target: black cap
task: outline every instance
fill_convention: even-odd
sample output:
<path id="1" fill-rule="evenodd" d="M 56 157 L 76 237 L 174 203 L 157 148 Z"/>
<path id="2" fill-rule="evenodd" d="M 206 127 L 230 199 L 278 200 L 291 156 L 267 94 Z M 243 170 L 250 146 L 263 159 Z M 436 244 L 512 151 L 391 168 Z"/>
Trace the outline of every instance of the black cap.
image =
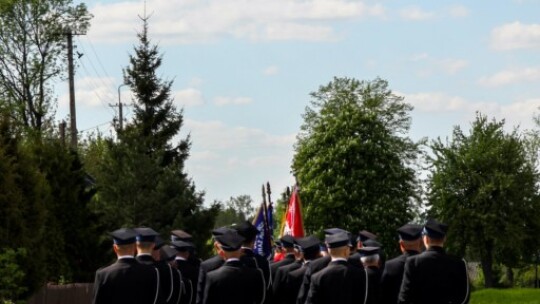
<path id="1" fill-rule="evenodd" d="M 328 248 L 325 243 L 320 243 L 319 246 L 320 251 L 327 252 L 328 252 Z"/>
<path id="2" fill-rule="evenodd" d="M 328 248 L 336 248 L 346 246 L 350 246 L 350 239 L 349 235 L 345 232 L 340 232 L 338 233 L 326 236 L 326 241 Z"/>
<path id="3" fill-rule="evenodd" d="M 295 238 L 290 235 L 286 235 L 280 238 L 280 240 L 281 244 L 283 248 L 293 248 L 293 247 L 295 243 Z"/>
<path id="4" fill-rule="evenodd" d="M 419 239 L 421 236 L 422 231 L 423 227 L 421 225 L 413 224 L 406 224 L 401 227 L 397 229 L 397 231 L 401 240 L 408 241 L 413 241 Z"/>
<path id="5" fill-rule="evenodd" d="M 178 251 L 173 247 L 169 246 L 164 246 L 160 249 L 160 253 L 162 260 L 169 261 L 174 260 Z"/>
<path id="6" fill-rule="evenodd" d="M 362 243 L 366 247 L 374 247 L 381 248 L 382 246 L 382 244 L 374 240 L 370 239 L 369 239 Z"/>
<path id="7" fill-rule="evenodd" d="M 274 242 L 274 247 L 279 248 L 283 247 L 282 246 L 282 244 L 279 240 Z"/>
<path id="8" fill-rule="evenodd" d="M 165 244 L 164 240 L 158 235 L 155 237 L 154 244 L 155 242 L 154 250 L 157 250 L 164 246 Z"/>
<path id="9" fill-rule="evenodd" d="M 176 250 L 180 252 L 189 251 L 189 250 L 194 248 L 194 245 L 190 242 L 179 240 L 175 240 L 177 241 L 172 241 L 171 244 Z"/>
<path id="10" fill-rule="evenodd" d="M 171 241 L 175 241 L 179 240 L 183 241 L 192 242 L 193 240 L 193 239 L 192 235 L 182 230 L 174 230 L 172 231 L 171 232 Z"/>
<path id="11" fill-rule="evenodd" d="M 329 228 L 324 230 L 324 233 L 326 236 L 335 234 L 344 232 L 348 234 L 350 234 L 349 232 L 343 229 L 339 228 Z"/>
<path id="12" fill-rule="evenodd" d="M 359 238 L 361 242 L 364 242 L 369 239 L 375 240 L 377 237 L 376 235 L 366 230 L 363 230 L 359 232 Z"/>
<path id="13" fill-rule="evenodd" d="M 244 242 L 245 238 L 240 235 L 236 232 L 231 231 L 215 237 L 216 241 L 220 244 L 221 249 L 225 251 L 235 251 L 240 249 L 243 242 Z"/>
<path id="14" fill-rule="evenodd" d="M 368 246 L 370 247 L 363 247 L 359 249 L 358 250 L 359 253 L 361 257 L 374 255 L 379 253 L 380 248 L 378 247 L 374 247 Z"/>
<path id="15" fill-rule="evenodd" d="M 137 234 L 134 229 L 128 228 L 121 228 L 110 233 L 110 234 L 113 238 L 114 245 L 115 244 L 120 245 L 132 244 L 136 242 L 136 238 Z"/>
<path id="16" fill-rule="evenodd" d="M 136 238 L 137 242 L 154 242 L 156 237 L 158 234 L 156 231 L 151 228 L 147 227 L 139 227 L 141 228 L 136 228 L 134 229 L 137 234 Z"/>
<path id="17" fill-rule="evenodd" d="M 229 227 L 225 226 L 214 229 L 214 230 L 211 231 L 212 236 L 214 236 L 214 237 L 234 230 Z"/>
<path id="18" fill-rule="evenodd" d="M 231 228 L 235 229 L 238 233 L 240 235 L 249 241 L 250 240 L 254 239 L 259 232 L 255 226 L 250 222 L 249 221 L 245 221 L 241 223 L 233 226 Z"/>
<path id="19" fill-rule="evenodd" d="M 320 246 L 319 248 L 320 241 L 317 237 L 313 236 L 310 236 L 306 237 L 297 239 L 297 243 L 300 247 L 302 252 L 306 254 L 315 253 L 319 251 L 320 251 Z"/>
<path id="20" fill-rule="evenodd" d="M 425 233 L 428 237 L 436 239 L 440 239 L 444 238 L 448 229 L 448 225 L 439 222 L 433 219 L 428 219 L 424 227 L 423 233 Z"/>

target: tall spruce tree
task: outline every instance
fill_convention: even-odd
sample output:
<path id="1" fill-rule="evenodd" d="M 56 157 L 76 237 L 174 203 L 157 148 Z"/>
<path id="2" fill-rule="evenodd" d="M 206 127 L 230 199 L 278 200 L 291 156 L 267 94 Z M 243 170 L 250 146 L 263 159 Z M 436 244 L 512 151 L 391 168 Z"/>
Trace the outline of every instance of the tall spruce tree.
<path id="1" fill-rule="evenodd" d="M 162 63 L 162 58 L 156 45 L 152 45 L 148 37 L 148 19 L 143 19 L 143 31 L 138 34 L 139 44 L 134 49 L 135 55 L 130 56 L 130 64 L 124 71 L 125 83 L 129 85 L 133 93 L 134 119 L 126 125 L 125 130 L 118 130 L 118 140 L 108 139 L 106 153 L 103 153 L 100 171 L 97 177 L 100 188 L 96 211 L 102 214 L 107 229 L 114 229 L 123 226 L 149 226 L 165 235 L 173 228 L 180 228 L 192 233 L 197 241 L 197 245 L 203 246 L 210 233 L 220 207 L 215 205 L 208 209 L 203 208 L 204 193 L 197 191 L 193 182 L 184 171 L 184 163 L 189 155 L 190 143 L 189 136 L 175 142 L 183 123 L 183 111 L 175 109 L 171 95 L 172 81 L 161 80 L 155 73 Z"/>

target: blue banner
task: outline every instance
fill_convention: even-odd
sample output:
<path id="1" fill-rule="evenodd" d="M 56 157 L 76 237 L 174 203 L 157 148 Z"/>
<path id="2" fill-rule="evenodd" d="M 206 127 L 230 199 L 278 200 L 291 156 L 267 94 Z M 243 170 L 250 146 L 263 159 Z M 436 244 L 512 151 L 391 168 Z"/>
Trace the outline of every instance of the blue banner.
<path id="1" fill-rule="evenodd" d="M 253 225 L 259 230 L 259 234 L 256 237 L 254 247 L 254 251 L 258 254 L 267 258 L 271 255 L 272 251 L 271 244 L 271 234 L 273 230 L 270 228 L 272 227 L 271 223 L 273 223 L 272 218 L 272 206 L 270 205 L 268 209 L 268 230 L 265 229 L 264 214 L 264 209 L 262 205 L 261 205 L 253 222 Z"/>

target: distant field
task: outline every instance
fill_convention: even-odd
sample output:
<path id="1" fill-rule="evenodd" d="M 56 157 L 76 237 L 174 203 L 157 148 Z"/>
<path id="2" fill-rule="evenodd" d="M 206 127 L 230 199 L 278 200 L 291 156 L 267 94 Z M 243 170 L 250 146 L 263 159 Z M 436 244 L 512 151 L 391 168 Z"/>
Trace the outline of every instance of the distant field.
<path id="1" fill-rule="evenodd" d="M 470 304 L 515 304 L 540 304 L 540 289 L 484 289 L 472 293 L 471 298 Z"/>

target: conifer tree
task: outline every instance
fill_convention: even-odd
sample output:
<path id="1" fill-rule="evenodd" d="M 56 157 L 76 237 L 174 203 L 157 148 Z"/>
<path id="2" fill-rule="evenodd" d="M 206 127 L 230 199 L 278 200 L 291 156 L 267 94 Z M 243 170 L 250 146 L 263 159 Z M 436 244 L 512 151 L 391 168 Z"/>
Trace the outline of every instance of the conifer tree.
<path id="1" fill-rule="evenodd" d="M 118 137 L 116 141 L 109 138 L 97 179 L 101 187 L 96 211 L 102 215 L 108 229 L 113 229 L 123 226 L 149 226 L 165 235 L 173 228 L 181 228 L 193 234 L 199 245 L 204 244 L 214 223 L 219 207 L 215 205 L 208 209 L 203 208 L 204 193 L 197 191 L 193 182 L 184 171 L 184 163 L 189 155 L 190 138 L 177 139 L 183 123 L 183 111 L 175 108 L 171 94 L 172 81 L 163 80 L 155 74 L 162 63 L 162 58 L 156 45 L 152 45 L 148 37 L 148 19 L 143 17 L 143 31 L 138 34 L 139 44 L 134 48 L 135 54 L 130 57 L 130 64 L 124 71 L 125 83 L 129 85 L 133 93 L 134 119 L 127 123 L 124 130 L 118 130 Z"/>

